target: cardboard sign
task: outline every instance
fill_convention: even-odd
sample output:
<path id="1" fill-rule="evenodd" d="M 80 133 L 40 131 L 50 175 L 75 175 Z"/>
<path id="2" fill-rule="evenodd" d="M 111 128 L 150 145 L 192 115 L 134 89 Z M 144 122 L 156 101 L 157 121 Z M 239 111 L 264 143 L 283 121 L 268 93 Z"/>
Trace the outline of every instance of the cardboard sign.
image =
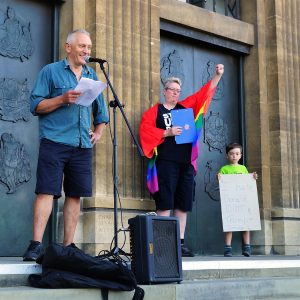
<path id="1" fill-rule="evenodd" d="M 240 231 L 244 231 L 261 230 L 261 226 L 257 191 L 256 180 L 254 179 L 252 174 L 221 174 L 221 178 L 219 182 L 222 214 L 223 228 L 223 232 Z"/>

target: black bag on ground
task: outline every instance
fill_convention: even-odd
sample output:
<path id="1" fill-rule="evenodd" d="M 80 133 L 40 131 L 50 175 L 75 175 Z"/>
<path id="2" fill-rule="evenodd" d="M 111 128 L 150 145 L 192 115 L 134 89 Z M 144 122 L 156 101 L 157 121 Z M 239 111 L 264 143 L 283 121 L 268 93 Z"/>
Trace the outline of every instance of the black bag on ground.
<path id="1" fill-rule="evenodd" d="M 43 257 L 41 260 L 42 268 L 42 275 L 31 274 L 29 277 L 30 286 L 42 288 L 99 288 L 123 291 L 131 291 L 135 289 L 134 300 L 143 299 L 144 295 L 144 291 L 138 287 L 135 277 L 132 271 L 127 268 L 122 262 L 117 259 L 110 259 L 90 256 L 78 248 L 68 247 L 58 244 L 51 244 L 47 248 Z"/>

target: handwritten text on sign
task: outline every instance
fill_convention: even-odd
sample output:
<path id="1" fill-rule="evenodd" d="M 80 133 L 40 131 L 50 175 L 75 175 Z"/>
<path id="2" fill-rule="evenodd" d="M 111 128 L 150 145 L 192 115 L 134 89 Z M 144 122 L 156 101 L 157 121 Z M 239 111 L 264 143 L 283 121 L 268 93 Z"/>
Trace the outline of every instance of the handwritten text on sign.
<path id="1" fill-rule="evenodd" d="M 222 174 L 219 182 L 222 214 L 223 228 L 223 232 L 241 231 L 261 230 L 260 216 L 259 211 L 257 191 L 256 180 L 254 179 L 252 174 Z"/>

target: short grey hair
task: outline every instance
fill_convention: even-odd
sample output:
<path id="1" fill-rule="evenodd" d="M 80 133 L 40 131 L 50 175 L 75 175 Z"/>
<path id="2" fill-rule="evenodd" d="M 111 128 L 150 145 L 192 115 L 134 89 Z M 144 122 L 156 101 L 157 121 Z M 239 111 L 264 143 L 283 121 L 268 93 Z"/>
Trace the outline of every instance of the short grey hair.
<path id="1" fill-rule="evenodd" d="M 75 34 L 80 33 L 86 34 L 86 35 L 90 37 L 90 33 L 84 29 L 77 29 L 73 31 L 68 34 L 66 41 L 66 43 L 70 43 L 73 42 L 73 41 Z"/>
<path id="2" fill-rule="evenodd" d="M 174 77 L 171 77 L 167 78 L 164 82 L 164 88 L 167 88 L 168 87 L 170 83 L 177 83 L 180 87 L 182 86 L 182 82 L 181 82 L 180 78 Z"/>

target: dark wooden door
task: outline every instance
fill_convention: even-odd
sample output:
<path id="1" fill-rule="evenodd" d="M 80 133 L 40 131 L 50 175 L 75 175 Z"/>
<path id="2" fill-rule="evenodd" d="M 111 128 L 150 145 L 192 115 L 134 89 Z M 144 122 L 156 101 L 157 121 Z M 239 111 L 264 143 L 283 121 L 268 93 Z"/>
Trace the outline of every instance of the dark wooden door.
<path id="1" fill-rule="evenodd" d="M 47 1 L 2 0 L 0 4 L 0 241 L 0 256 L 21 256 L 28 244 L 32 236 L 32 204 L 35 198 L 34 190 L 35 186 L 39 139 L 38 134 L 38 118 L 31 115 L 29 108 L 29 95 L 38 73 L 42 66 L 51 61 L 52 44 L 52 6 L 46 4 Z M 48 231 L 44 238 L 46 239 L 50 236 Z"/>
<path id="2" fill-rule="evenodd" d="M 215 64 L 220 63 L 224 64 L 225 68 L 225 73 L 219 84 L 204 121 L 204 126 L 200 143 L 200 156 L 198 160 L 198 173 L 196 177 L 196 185 L 195 200 L 192 213 L 188 214 L 188 220 L 185 239 L 188 246 L 194 251 L 199 254 L 207 255 L 214 254 L 223 254 L 224 240 L 223 236 L 219 192 L 218 182 L 216 180 L 216 175 L 220 167 L 226 163 L 225 150 L 225 145 L 230 142 L 239 142 L 240 133 L 239 124 L 238 71 L 238 67 L 239 57 L 224 51 L 211 47 L 206 47 L 190 40 L 174 38 L 167 36 L 161 36 L 161 81 L 170 76 L 180 77 L 183 83 L 182 92 L 182 99 L 196 91 L 210 79 L 211 79 L 215 72 Z M 240 243 L 238 238 L 234 237 L 234 243 Z"/>

